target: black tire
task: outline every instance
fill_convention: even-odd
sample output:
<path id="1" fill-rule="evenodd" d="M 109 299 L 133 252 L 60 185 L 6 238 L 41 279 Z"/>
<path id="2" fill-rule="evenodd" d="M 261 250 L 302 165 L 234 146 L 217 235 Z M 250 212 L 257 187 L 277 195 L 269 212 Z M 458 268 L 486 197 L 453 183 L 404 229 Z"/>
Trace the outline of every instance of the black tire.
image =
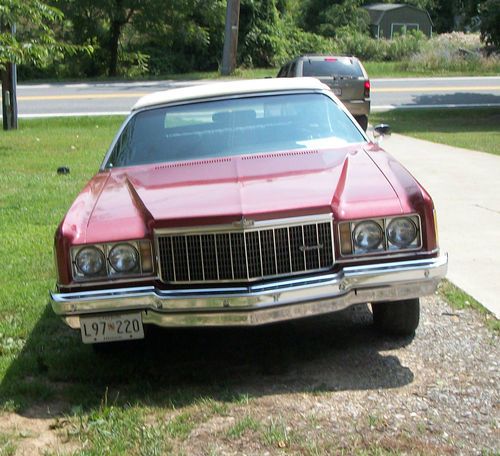
<path id="1" fill-rule="evenodd" d="M 355 116 L 355 119 L 364 131 L 366 132 L 366 131 L 368 127 L 368 116 L 364 115 L 360 116 Z"/>
<path id="2" fill-rule="evenodd" d="M 420 307 L 419 298 L 405 300 L 384 302 L 372 303 L 372 308 L 374 324 L 376 328 L 388 334 L 402 336 L 410 336 L 414 334 L 419 323 L 420 315 Z"/>

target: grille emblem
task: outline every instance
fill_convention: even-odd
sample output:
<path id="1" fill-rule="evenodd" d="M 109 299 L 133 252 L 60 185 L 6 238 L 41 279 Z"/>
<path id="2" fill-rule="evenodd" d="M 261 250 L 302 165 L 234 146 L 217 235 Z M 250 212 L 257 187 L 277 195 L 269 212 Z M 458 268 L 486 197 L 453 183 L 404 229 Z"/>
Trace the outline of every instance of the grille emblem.
<path id="1" fill-rule="evenodd" d="M 249 228 L 254 226 L 256 221 L 242 217 L 241 220 L 234 222 L 233 221 L 233 226 L 240 228 Z"/>
<path id="2" fill-rule="evenodd" d="M 312 246 L 307 245 L 303 245 L 299 246 L 299 250 L 302 252 L 318 251 L 323 249 L 323 244 L 318 244 L 316 245 L 310 245 Z"/>

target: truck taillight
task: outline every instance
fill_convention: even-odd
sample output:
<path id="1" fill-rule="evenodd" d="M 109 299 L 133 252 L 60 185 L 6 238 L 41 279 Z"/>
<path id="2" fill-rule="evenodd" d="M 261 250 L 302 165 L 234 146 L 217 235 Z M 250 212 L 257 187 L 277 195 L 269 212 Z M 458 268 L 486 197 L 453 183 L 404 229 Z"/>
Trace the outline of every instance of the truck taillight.
<path id="1" fill-rule="evenodd" d="M 365 98 L 369 98 L 370 96 L 370 90 L 371 84 L 370 86 L 370 81 L 368 80 L 369 81 L 365 81 L 364 86 L 364 96 Z"/>

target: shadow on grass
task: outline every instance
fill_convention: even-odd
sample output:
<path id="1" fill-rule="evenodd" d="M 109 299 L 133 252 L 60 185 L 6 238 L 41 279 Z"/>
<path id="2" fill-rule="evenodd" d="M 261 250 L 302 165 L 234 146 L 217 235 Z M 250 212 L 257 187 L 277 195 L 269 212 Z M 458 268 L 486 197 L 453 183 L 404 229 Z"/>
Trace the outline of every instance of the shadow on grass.
<path id="1" fill-rule="evenodd" d="M 500 95 L 484 93 L 460 92 L 454 92 L 456 93 L 429 95 L 424 95 L 414 96 L 412 102 L 405 103 L 401 104 L 401 108 L 406 107 L 410 107 L 420 105 L 428 106 L 451 105 L 460 105 L 461 108 L 467 108 L 461 105 L 468 105 L 471 107 L 477 108 L 481 105 L 486 108 L 489 105 L 500 105 Z"/>
<path id="2" fill-rule="evenodd" d="M 116 405 L 135 404 L 178 407 L 192 403 L 203 397 L 232 402 L 242 397 L 257 397 L 271 394 L 395 388 L 412 382 L 413 374 L 410 369 L 401 365 L 399 359 L 392 355 L 381 355 L 381 351 L 400 348 L 411 342 L 411 338 L 390 339 L 379 334 L 371 327 L 372 318 L 367 306 L 357 306 L 330 316 L 255 328 L 225 329 L 165 329 L 151 328 L 145 340 L 132 344 L 119 345 L 111 353 L 95 354 L 91 346 L 81 344 L 79 333 L 68 328 L 55 316 L 48 305 L 34 328 L 20 353 L 11 363 L 0 386 L 0 400 L 9 407 L 28 416 L 46 417 L 47 406 L 66 414 L 77 408 L 89 409 L 101 405 L 104 395 Z"/>

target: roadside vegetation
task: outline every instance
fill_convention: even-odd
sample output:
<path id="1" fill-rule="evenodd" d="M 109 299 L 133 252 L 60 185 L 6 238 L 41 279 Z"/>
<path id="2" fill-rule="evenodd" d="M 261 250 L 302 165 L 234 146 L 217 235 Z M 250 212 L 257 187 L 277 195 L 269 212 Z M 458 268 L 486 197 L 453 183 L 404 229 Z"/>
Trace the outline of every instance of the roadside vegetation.
<path id="1" fill-rule="evenodd" d="M 391 125 L 393 132 L 443 144 L 500 155 L 500 108 L 490 108 L 442 109 L 420 109 L 416 110 L 406 109 L 399 109 L 385 112 L 371 113 L 369 122 L 374 125 L 378 123 L 387 123 Z"/>
<path id="2" fill-rule="evenodd" d="M 395 429 L 379 411 L 351 415 L 351 390 L 365 395 L 368 380 L 356 370 L 365 372 L 367 359 L 386 359 L 378 353 L 387 351 L 390 343 L 367 329 L 367 323 L 338 328 L 333 339 L 331 327 L 292 337 L 286 329 L 267 328 L 245 332 L 227 330 L 218 335 L 202 331 L 152 331 L 147 340 L 111 355 L 98 357 L 89 346 L 81 344 L 78 332 L 68 329 L 53 313 L 48 303 L 48 292 L 55 283 L 51 245 L 55 228 L 77 193 L 96 170 L 106 149 L 123 118 L 117 117 L 22 120 L 18 131 L 0 134 L 0 157 L 4 171 L 0 175 L 0 253 L 4 266 L 0 270 L 0 454 L 13 455 L 17 448 L 25 454 L 128 455 L 180 454 L 187 444 L 191 454 L 218 454 L 218 444 L 241 452 L 270 453 L 388 455 L 404 453 L 424 455 L 450 453 L 450 445 L 426 441 L 438 434 L 422 422 L 417 422 L 415 431 Z M 345 401 L 347 416 L 337 423 L 354 423 L 356 431 L 343 432 L 331 429 L 331 423 L 313 413 L 305 414 L 292 412 L 299 402 L 333 402 Z M 372 389 L 396 387 L 407 371 L 391 354 L 386 363 L 372 368 L 371 375 L 380 382 Z M 320 357 L 324 350 L 334 350 L 340 382 L 347 382 L 339 393 L 316 378 L 331 362 Z M 457 306 L 468 306 L 472 301 L 446 283 L 441 292 Z M 296 365 L 305 373 L 316 360 L 320 365 L 306 383 L 294 386 Z M 359 359 L 341 358 L 346 349 L 344 338 L 350 338 Z M 43 441 L 49 446 L 35 451 L 26 444 Z M 57 175 L 58 166 L 70 167 L 69 175 Z M 392 369 L 389 385 L 381 372 Z M 358 403 L 365 404 L 370 401 L 362 396 Z"/>
<path id="3" fill-rule="evenodd" d="M 125 78 L 164 78 L 174 74 L 201 72 L 218 72 L 221 63 L 227 0 L 202 1 L 198 0 L 110 0 L 101 2 L 64 0 L 11 0 L 0 13 L 0 22 L 17 24 L 17 34 L 2 33 L 2 41 L 7 44 L 0 49 L 0 65 L 11 60 L 20 65 L 18 71 L 20 80 L 50 79 Z M 240 70 L 259 68 L 277 69 L 285 62 L 303 53 L 329 53 L 353 55 L 392 70 L 391 75 L 499 74 L 498 0 L 411 0 L 407 2 L 427 10 L 432 18 L 434 37 L 429 39 L 420 32 L 403 30 L 401 35 L 376 39 L 371 35 L 369 14 L 364 7 L 372 0 L 241 0 L 237 65 Z M 382 75 L 373 66 L 372 77 Z M 44 32 L 44 40 L 37 40 L 40 31 Z"/>

